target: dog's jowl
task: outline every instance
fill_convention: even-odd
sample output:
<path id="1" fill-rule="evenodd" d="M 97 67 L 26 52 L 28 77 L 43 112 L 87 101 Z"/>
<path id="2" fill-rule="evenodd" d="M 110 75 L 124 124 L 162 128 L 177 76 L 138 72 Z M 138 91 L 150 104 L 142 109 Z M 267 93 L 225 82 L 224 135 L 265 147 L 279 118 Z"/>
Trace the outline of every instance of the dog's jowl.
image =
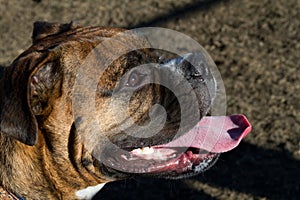
<path id="1" fill-rule="evenodd" d="M 216 161 L 219 154 L 234 149 L 252 128 L 244 115 L 220 116 L 209 116 L 217 91 L 217 83 L 202 53 L 191 53 L 180 56 L 167 52 L 165 58 L 161 59 L 164 52 L 153 49 L 145 37 L 132 33 L 126 35 L 126 30 L 114 28 L 92 27 L 82 27 L 71 24 L 56 24 L 37 21 L 34 25 L 32 46 L 16 58 L 9 67 L 1 68 L 0 75 L 0 173 L 0 198 L 5 190 L 13 198 L 39 199 L 90 199 L 107 182 L 139 176 L 161 177 L 174 179 L 196 175 L 210 168 Z M 121 52 L 126 52 L 117 56 Z"/>

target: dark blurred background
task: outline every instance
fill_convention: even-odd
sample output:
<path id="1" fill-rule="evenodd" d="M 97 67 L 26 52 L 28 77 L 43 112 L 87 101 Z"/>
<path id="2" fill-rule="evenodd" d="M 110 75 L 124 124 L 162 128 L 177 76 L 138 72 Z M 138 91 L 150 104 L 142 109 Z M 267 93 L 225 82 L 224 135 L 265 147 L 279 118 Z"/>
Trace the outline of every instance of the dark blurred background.
<path id="1" fill-rule="evenodd" d="M 0 66 L 8 66 L 14 58 L 29 46 L 31 42 L 32 25 L 34 21 L 43 20 L 54 22 L 70 22 L 71 20 L 83 25 L 95 25 L 131 28 L 145 26 L 158 26 L 176 30 L 188 35 L 199 42 L 209 53 L 218 66 L 226 88 L 227 98 L 227 114 L 242 113 L 248 117 L 253 126 L 253 131 L 237 149 L 222 155 L 218 163 L 210 170 L 199 176 L 190 179 L 177 181 L 148 179 L 136 179 L 111 183 L 106 185 L 96 199 L 128 199 L 132 200 L 139 199 L 178 199 L 193 200 L 220 199 L 225 200 L 232 199 L 284 199 L 295 200 L 300 198 L 300 69 L 299 65 L 300 49 L 300 0 L 163 0 L 103 0 L 85 1 L 75 0 L 71 1 L 49 0 L 22 1 L 14 0 L 0 0 Z"/>

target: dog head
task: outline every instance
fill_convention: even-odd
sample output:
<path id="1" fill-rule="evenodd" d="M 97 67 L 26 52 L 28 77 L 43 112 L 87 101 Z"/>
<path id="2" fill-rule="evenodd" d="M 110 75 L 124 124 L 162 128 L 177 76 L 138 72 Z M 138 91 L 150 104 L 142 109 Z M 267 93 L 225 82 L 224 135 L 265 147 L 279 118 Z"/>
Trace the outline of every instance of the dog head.
<path id="1" fill-rule="evenodd" d="M 68 24 L 53 24 L 38 22 L 35 26 L 33 34 L 33 45 L 16 59 L 10 67 L 6 69 L 2 81 L 6 88 L 2 91 L 1 110 L 1 132 L 27 145 L 36 145 L 40 143 L 47 145 L 47 149 L 62 159 L 56 159 L 57 164 L 62 166 L 64 158 L 69 160 L 71 151 L 71 164 L 83 169 L 103 180 L 118 179 L 135 175 L 145 175 L 169 177 L 173 178 L 194 175 L 208 169 L 218 157 L 218 153 L 226 151 L 237 145 L 241 138 L 245 137 L 245 130 L 250 127 L 245 118 L 239 116 L 228 118 L 223 123 L 228 125 L 226 131 L 237 124 L 239 129 L 236 138 L 229 139 L 230 133 L 223 134 L 226 148 L 216 142 L 213 147 L 203 144 L 204 138 L 199 137 L 199 128 L 195 129 L 209 111 L 216 93 L 216 82 L 209 68 L 209 64 L 203 54 L 198 53 L 179 56 L 168 52 L 156 51 L 151 48 L 146 39 L 135 34 L 131 34 L 119 37 L 126 30 L 109 28 L 93 27 L 84 28 Z M 167 54 L 167 59 L 159 59 L 162 54 Z M 212 124 L 219 120 L 207 120 Z M 116 57 L 116 52 L 122 54 Z M 220 131 L 225 132 L 225 128 Z"/>

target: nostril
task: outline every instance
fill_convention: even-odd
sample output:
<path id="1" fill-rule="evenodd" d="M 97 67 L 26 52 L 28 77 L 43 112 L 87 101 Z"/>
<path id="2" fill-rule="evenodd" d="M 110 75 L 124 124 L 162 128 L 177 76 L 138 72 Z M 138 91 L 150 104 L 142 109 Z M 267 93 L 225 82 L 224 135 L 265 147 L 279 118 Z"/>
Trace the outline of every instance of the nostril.
<path id="1" fill-rule="evenodd" d="M 170 60 L 160 65 L 160 67 L 167 68 L 182 75 L 188 80 L 193 80 L 197 82 L 202 82 L 206 81 L 209 77 L 209 74 L 208 67 L 205 61 L 205 57 L 202 54 L 198 53 L 190 53 Z"/>
<path id="2" fill-rule="evenodd" d="M 196 80 L 200 82 L 202 82 L 204 81 L 206 76 L 205 65 L 202 63 L 198 63 L 195 65 L 189 61 L 188 60 L 184 60 L 178 67 L 179 67 L 181 71 L 187 79 L 192 79 Z"/>
<path id="3" fill-rule="evenodd" d="M 190 76 L 194 79 L 198 80 L 200 82 L 204 82 L 204 79 L 202 75 L 203 74 L 197 73 L 193 74 Z"/>

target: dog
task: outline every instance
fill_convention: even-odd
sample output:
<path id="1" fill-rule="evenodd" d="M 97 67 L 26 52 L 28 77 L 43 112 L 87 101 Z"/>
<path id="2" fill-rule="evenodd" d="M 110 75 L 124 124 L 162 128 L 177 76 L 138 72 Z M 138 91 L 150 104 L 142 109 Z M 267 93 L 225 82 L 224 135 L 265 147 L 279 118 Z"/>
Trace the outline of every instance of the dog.
<path id="1" fill-rule="evenodd" d="M 206 116 L 212 106 L 216 90 L 216 82 L 203 56 L 191 54 L 181 56 L 168 55 L 166 59 L 161 59 L 162 52 L 153 50 L 145 38 L 133 33 L 126 37 L 116 37 L 127 31 L 119 28 L 83 27 L 72 24 L 62 24 L 43 22 L 35 22 L 32 38 L 34 44 L 24 52 L 7 68 L 1 68 L 0 93 L 0 184 L 13 198 L 38 199 L 90 199 L 108 182 L 139 176 L 178 178 L 193 176 L 210 168 L 216 161 L 219 154 L 236 147 L 242 138 L 250 131 L 251 127 L 246 118 L 241 115 L 226 117 Z M 211 149 L 208 143 L 204 144 L 205 136 L 208 140 L 213 139 L 214 133 L 208 127 L 206 135 L 199 136 L 199 123 L 213 125 L 223 120 L 224 127 L 217 131 L 222 133 Z M 200 62 L 204 63 L 197 69 L 190 62 Z M 159 63 L 154 66 L 137 67 L 148 63 Z M 164 127 L 157 127 L 162 120 Z M 120 51 L 122 55 L 114 56 Z M 183 119 L 189 123 L 182 124 Z M 185 143 L 190 140 L 190 145 Z M 164 106 L 164 112 L 160 109 Z M 135 50 L 129 51 L 131 47 Z"/>

